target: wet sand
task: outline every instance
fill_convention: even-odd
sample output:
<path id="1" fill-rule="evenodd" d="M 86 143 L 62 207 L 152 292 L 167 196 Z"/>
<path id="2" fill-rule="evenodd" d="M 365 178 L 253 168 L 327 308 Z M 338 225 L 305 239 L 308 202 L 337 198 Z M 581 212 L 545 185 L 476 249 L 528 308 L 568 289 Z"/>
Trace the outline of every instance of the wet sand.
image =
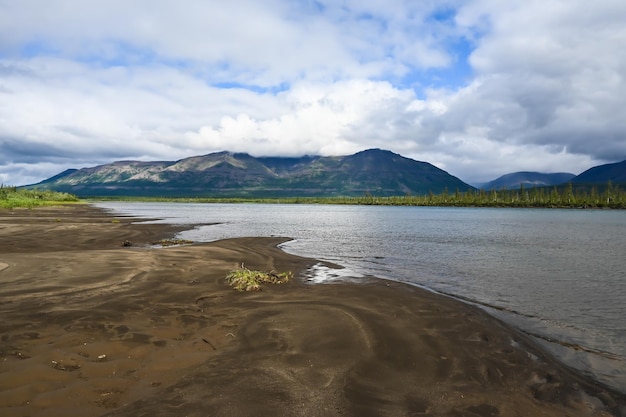
<path id="1" fill-rule="evenodd" d="M 130 218 L 114 218 L 101 210 L 85 205 L 27 210 L 0 210 L 0 416 L 395 416 L 626 416 L 626 397 L 568 370 L 521 335 L 470 305 L 403 284 L 374 280 L 359 284 L 309 285 L 296 279 L 288 284 L 266 287 L 257 293 L 239 293 L 226 286 L 224 276 L 242 262 L 251 269 L 301 272 L 317 261 L 288 255 L 275 247 L 285 239 L 251 238 L 155 249 L 150 243 L 172 236 L 179 229 L 167 225 L 133 224 Z M 133 246 L 122 246 L 127 239 Z"/>

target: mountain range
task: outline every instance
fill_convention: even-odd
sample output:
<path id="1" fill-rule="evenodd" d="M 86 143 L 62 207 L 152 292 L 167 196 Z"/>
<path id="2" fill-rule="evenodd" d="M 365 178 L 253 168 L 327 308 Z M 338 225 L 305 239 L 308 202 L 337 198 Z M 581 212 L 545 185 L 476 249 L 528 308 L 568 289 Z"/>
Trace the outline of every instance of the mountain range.
<path id="1" fill-rule="evenodd" d="M 370 149 L 349 156 L 254 157 L 246 153 L 219 152 L 172 161 L 120 161 L 88 168 L 67 170 L 41 182 L 27 187 L 67 192 L 83 197 L 128 196 L 184 197 L 258 197 L 359 196 L 370 194 L 377 196 L 439 194 L 445 191 L 463 191 L 475 189 L 470 185 L 429 163 L 414 160 L 386 150 Z M 485 189 L 517 188 L 522 184 L 528 187 L 557 185 L 569 182 L 584 184 L 605 184 L 610 180 L 615 184 L 626 183 L 626 160 L 618 163 L 594 167 L 577 176 L 567 173 L 545 174 L 533 172 L 520 172 L 505 175 L 479 187 Z"/>
<path id="2" fill-rule="evenodd" d="M 149 196 L 172 197 L 282 197 L 305 196 L 361 196 L 367 194 L 381 196 L 434 193 L 440 193 L 447 189 L 464 191 L 474 188 L 459 179 L 428 163 L 416 161 L 385 150 L 371 149 L 346 156 L 307 156 L 296 158 L 270 157 L 254 157 L 246 153 L 221 152 L 174 161 L 143 162 L 139 161 L 121 161 L 89 168 L 68 170 L 29 187 L 67 192 L 83 197 L 96 196 Z"/>
<path id="3" fill-rule="evenodd" d="M 590 168 L 574 178 L 571 182 L 582 184 L 600 184 L 598 183 L 606 184 L 609 180 L 614 184 L 626 184 L 626 159 L 625 161 L 602 165 Z"/>
<path id="4" fill-rule="evenodd" d="M 549 173 L 527 172 L 517 172 L 504 175 L 494 180 L 484 184 L 477 185 L 477 188 L 488 190 L 509 189 L 519 188 L 521 185 L 527 188 L 565 185 L 563 184 L 571 183 L 579 189 L 589 188 L 594 185 L 604 187 L 610 182 L 617 185 L 626 185 L 626 160 L 620 162 L 601 165 L 590 168 L 579 175 L 575 175 L 570 173 Z"/>
<path id="5" fill-rule="evenodd" d="M 520 187 L 522 185 L 527 188 L 549 186 L 557 185 L 569 182 L 577 175 L 570 173 L 544 173 L 523 171 L 503 175 L 503 176 L 484 184 L 480 184 L 477 188 L 488 190 L 515 189 Z"/>

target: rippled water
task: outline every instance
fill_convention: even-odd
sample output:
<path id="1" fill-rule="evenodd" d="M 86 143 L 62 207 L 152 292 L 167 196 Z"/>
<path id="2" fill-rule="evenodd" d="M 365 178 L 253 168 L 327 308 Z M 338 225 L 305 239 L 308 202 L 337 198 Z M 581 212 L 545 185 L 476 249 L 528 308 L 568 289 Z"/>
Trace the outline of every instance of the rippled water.
<path id="1" fill-rule="evenodd" d="M 219 223 L 214 225 L 197 227 L 180 234 L 182 238 L 198 241 L 247 236 L 283 236 L 295 239 L 282 247 L 287 252 L 333 262 L 347 267 L 340 275 L 355 277 L 370 275 L 412 283 L 480 304 L 491 313 L 536 337 L 563 360 L 626 393 L 626 211 L 534 209 L 499 209 L 302 205 L 143 203 L 103 203 L 98 205 L 122 213 L 163 219 L 167 222 L 195 224 Z M 318 268 L 317 277 L 332 277 L 332 272 Z"/>

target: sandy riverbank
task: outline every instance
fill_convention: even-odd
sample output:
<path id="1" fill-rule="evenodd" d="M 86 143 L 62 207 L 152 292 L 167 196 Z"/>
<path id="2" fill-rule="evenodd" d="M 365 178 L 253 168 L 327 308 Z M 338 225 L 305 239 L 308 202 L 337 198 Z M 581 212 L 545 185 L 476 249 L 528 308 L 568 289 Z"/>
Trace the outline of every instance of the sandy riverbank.
<path id="1" fill-rule="evenodd" d="M 307 285 L 298 281 L 252 293 L 237 293 L 224 284 L 225 274 L 243 261 L 248 268 L 300 272 L 315 261 L 291 256 L 277 249 L 278 238 L 233 239 L 214 243 L 152 249 L 149 244 L 177 231 L 173 226 L 134 224 L 127 218 L 113 218 L 97 208 L 78 206 L 0 212 L 0 416 L 15 416 L 359 416 L 617 416 L 626 414 L 626 399 L 566 369 L 528 343 L 523 337 L 471 306 L 412 287 L 376 280 L 362 284 Z M 126 239 L 134 244 L 128 248 L 121 245 Z"/>

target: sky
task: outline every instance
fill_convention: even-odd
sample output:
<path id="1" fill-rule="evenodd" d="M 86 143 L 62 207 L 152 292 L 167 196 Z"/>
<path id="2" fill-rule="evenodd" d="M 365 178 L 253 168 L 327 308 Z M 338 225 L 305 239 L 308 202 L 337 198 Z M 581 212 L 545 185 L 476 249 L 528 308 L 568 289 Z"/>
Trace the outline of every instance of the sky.
<path id="1" fill-rule="evenodd" d="M 581 173 L 592 166 L 626 160 L 626 3 L 622 0 L 303 0 L 91 0 L 0 0 L 0 184 L 13 185 L 33 184 L 70 168 L 89 167 L 121 160 L 174 160 L 220 151 L 245 152 L 256 156 L 347 155 L 370 148 L 386 149 L 416 160 L 428 162 L 471 184 L 492 180 L 506 173 L 525 171 Z"/>

